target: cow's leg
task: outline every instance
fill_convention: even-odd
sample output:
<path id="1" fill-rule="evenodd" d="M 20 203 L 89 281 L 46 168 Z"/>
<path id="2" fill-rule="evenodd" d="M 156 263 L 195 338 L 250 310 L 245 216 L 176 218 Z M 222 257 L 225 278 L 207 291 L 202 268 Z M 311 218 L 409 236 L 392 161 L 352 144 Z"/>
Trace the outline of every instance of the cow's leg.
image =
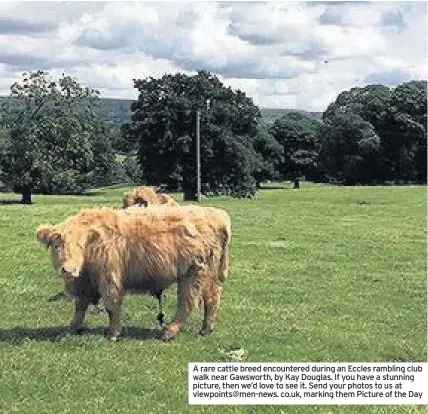
<path id="1" fill-rule="evenodd" d="M 178 295 L 178 307 L 173 321 L 162 331 L 161 338 L 162 340 L 167 341 L 174 339 L 181 329 L 191 311 L 199 306 L 204 273 L 203 269 L 199 269 L 195 277 L 184 276 L 179 279 L 177 297 Z"/>
<path id="2" fill-rule="evenodd" d="M 202 295 L 204 306 L 204 318 L 201 331 L 200 332 L 201 335 L 208 335 L 214 330 L 215 326 L 220 303 L 220 299 L 222 291 L 222 287 L 217 284 L 213 279 L 209 279 L 205 285 L 203 291 Z"/>
<path id="3" fill-rule="evenodd" d="M 70 330 L 74 333 L 80 333 L 83 329 L 83 325 L 85 317 L 86 312 L 90 302 L 91 301 L 86 298 L 79 298 L 79 297 L 75 299 L 75 311 L 74 316 L 70 324 Z"/>
<path id="4" fill-rule="evenodd" d="M 118 341 L 119 338 L 122 331 L 122 306 L 123 292 L 121 288 L 117 287 L 114 283 L 110 282 L 105 282 L 102 286 L 101 293 L 106 311 L 108 315 L 109 319 L 108 336 L 111 341 Z"/>

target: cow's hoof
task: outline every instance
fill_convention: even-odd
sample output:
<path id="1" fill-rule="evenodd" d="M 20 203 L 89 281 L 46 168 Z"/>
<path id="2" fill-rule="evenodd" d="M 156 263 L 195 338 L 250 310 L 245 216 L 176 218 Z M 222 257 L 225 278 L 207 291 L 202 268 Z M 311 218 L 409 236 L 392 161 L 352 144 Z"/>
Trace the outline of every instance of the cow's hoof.
<path id="1" fill-rule="evenodd" d="M 176 335 L 167 329 L 164 329 L 160 334 L 159 339 L 166 342 L 170 341 L 174 339 Z"/>
<path id="2" fill-rule="evenodd" d="M 213 329 L 206 328 L 202 328 L 199 332 L 200 335 L 202 336 L 206 336 L 210 335 L 213 331 Z"/>

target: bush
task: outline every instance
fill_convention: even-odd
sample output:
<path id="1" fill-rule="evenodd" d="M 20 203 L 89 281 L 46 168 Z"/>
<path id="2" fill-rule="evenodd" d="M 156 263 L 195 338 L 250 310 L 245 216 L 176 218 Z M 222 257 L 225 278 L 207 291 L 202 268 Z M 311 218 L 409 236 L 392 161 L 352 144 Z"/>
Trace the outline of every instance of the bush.
<path id="1" fill-rule="evenodd" d="M 51 194 L 61 194 L 59 195 L 73 194 L 75 195 L 82 194 L 85 190 L 88 184 L 88 176 L 84 176 L 78 172 L 74 170 L 66 170 L 57 172 L 44 181 L 42 179 L 41 184 L 34 188 L 34 193 Z"/>
<path id="2" fill-rule="evenodd" d="M 123 160 L 121 164 L 123 169 L 124 176 L 126 177 L 126 181 L 133 184 L 138 184 L 143 182 L 143 171 L 135 156 L 126 156 Z"/>

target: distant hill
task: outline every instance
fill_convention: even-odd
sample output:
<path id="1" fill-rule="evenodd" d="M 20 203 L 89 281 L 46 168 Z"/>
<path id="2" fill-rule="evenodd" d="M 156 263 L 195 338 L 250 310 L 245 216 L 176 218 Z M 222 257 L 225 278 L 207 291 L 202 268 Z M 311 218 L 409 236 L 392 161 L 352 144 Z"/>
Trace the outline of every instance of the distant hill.
<path id="1" fill-rule="evenodd" d="M 130 122 L 131 110 L 131 105 L 134 100 L 128 100 L 108 98 L 100 98 L 99 101 L 98 107 L 96 111 L 103 120 L 111 122 L 117 124 L 122 124 L 126 122 Z"/>
<path id="2" fill-rule="evenodd" d="M 132 100 L 122 100 L 118 99 L 102 98 L 99 104 L 99 115 L 104 119 L 116 123 L 120 123 L 129 122 L 131 113 L 130 109 Z M 310 112 L 298 109 L 284 109 L 264 108 L 260 108 L 260 110 L 263 120 L 268 123 L 272 123 L 278 118 L 290 112 L 296 112 L 319 119 L 322 117 L 322 112 Z"/>
<path id="3" fill-rule="evenodd" d="M 129 122 L 131 113 L 130 107 L 133 100 L 112 99 L 108 98 L 99 98 L 95 111 L 104 121 L 111 122 L 117 124 L 121 124 L 125 122 Z M 4 102 L 12 102 L 11 98 L 3 96 L 0 96 L 0 105 Z"/>
<path id="4" fill-rule="evenodd" d="M 130 117 L 131 113 L 130 108 L 132 100 L 126 100 L 103 98 L 105 99 L 100 99 L 99 114 L 103 119 L 116 123 L 121 123 L 130 121 Z M 310 112 L 298 109 L 284 109 L 264 108 L 260 108 L 260 110 L 263 120 L 268 123 L 274 122 L 277 118 L 281 117 L 290 112 L 296 112 L 319 119 L 322 117 L 322 112 Z"/>
<path id="5" fill-rule="evenodd" d="M 272 123 L 278 118 L 282 117 L 288 113 L 295 112 L 305 115 L 312 118 L 321 119 L 323 112 L 309 112 L 304 110 L 296 109 L 284 109 L 264 108 L 259 108 L 263 119 L 267 123 Z"/>
<path id="6" fill-rule="evenodd" d="M 108 98 L 100 98 L 96 112 L 103 120 L 117 124 L 121 124 L 130 121 L 131 112 L 130 108 L 133 100 L 129 100 Z M 312 112 L 296 109 L 284 109 L 260 108 L 261 113 L 263 120 L 267 123 L 272 123 L 278 118 L 290 112 L 297 112 L 312 117 L 320 119 L 322 115 L 322 112 Z M 8 97 L 0 97 L 0 103 L 3 101 L 8 99 Z"/>

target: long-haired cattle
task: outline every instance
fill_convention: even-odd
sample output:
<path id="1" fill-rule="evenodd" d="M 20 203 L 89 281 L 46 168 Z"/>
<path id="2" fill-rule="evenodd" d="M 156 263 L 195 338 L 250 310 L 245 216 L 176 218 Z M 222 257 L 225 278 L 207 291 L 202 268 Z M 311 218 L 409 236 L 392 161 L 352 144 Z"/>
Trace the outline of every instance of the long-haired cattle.
<path id="1" fill-rule="evenodd" d="M 123 208 L 128 208 L 135 205 L 142 207 L 146 207 L 156 205 L 161 205 L 178 206 L 179 204 L 169 195 L 158 191 L 153 187 L 144 186 L 140 188 L 132 190 L 124 195 L 123 202 Z"/>
<path id="2" fill-rule="evenodd" d="M 178 304 L 174 320 L 162 331 L 162 340 L 174 339 L 191 310 L 204 303 L 204 318 L 200 334 L 208 334 L 214 329 L 221 295 L 221 282 L 227 278 L 229 269 L 229 246 L 231 235 L 230 218 L 224 210 L 195 206 L 152 208 L 131 212 L 106 208 L 85 210 L 80 214 L 70 217 L 56 226 L 44 225 L 37 228 L 37 238 L 44 245 L 51 248 L 54 267 L 64 279 L 66 291 L 75 297 L 75 312 L 71 325 L 72 331 L 76 332 L 82 329 L 86 311 L 90 303 L 96 303 L 101 297 L 109 317 L 109 335 L 112 340 L 117 340 L 122 330 L 121 308 L 123 296 L 126 290 L 156 294 L 174 283 L 178 283 Z"/>

